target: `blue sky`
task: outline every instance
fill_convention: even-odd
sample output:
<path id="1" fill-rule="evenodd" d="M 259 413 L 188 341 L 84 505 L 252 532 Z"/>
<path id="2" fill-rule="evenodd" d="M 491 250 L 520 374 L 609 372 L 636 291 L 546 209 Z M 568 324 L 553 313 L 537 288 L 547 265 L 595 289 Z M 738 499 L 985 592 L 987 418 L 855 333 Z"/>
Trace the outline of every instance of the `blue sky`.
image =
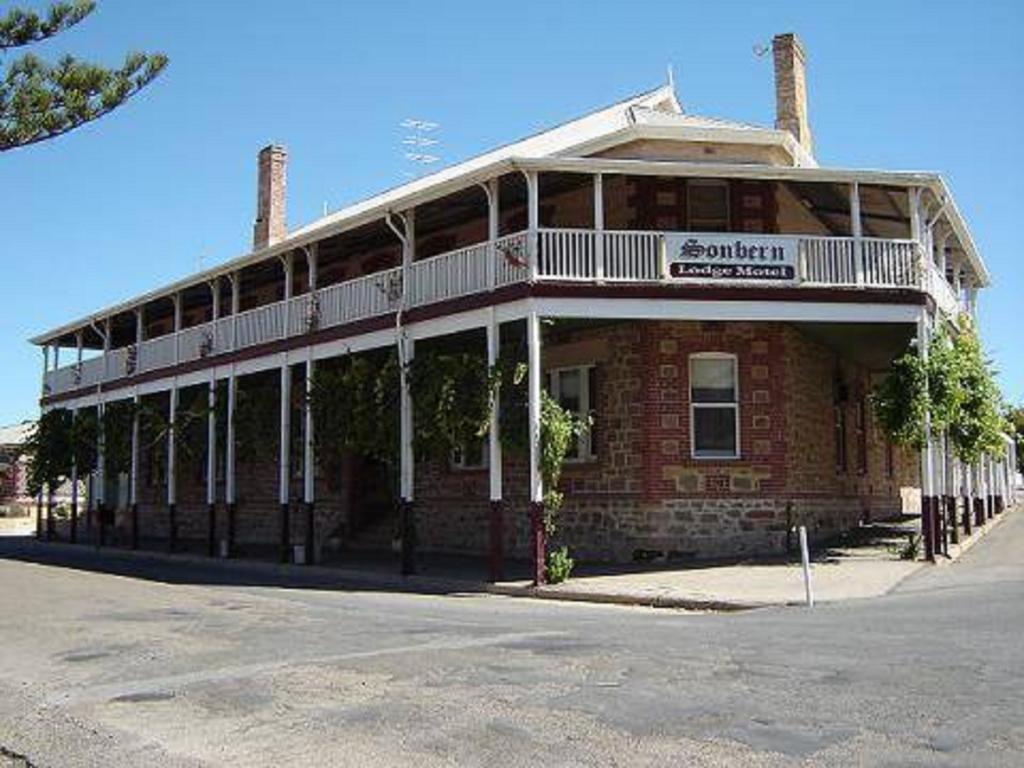
<path id="1" fill-rule="evenodd" d="M 35 415 L 41 369 L 40 353 L 25 340 L 37 332 L 244 252 L 251 239 L 256 151 L 271 140 L 289 147 L 289 223 L 293 227 L 404 179 L 398 122 L 411 115 L 441 122 L 444 160 L 451 162 L 663 82 L 667 64 L 674 64 L 679 94 L 687 111 L 771 124 L 774 109 L 770 57 L 756 58 L 752 49 L 778 32 L 797 31 L 809 52 L 810 111 L 819 161 L 824 165 L 942 171 L 948 178 L 996 282 L 981 298 L 982 329 L 1008 398 L 1024 401 L 1024 358 L 1021 354 L 1021 206 L 1024 201 L 1024 47 L 1024 4 L 1017 2 L 680 2 L 375 2 L 178 0 L 170 3 L 102 0 L 93 18 L 35 51 L 50 57 L 66 51 L 114 64 L 127 49 L 162 50 L 171 57 L 171 67 L 146 93 L 107 118 L 55 141 L 0 155 L 0 205 L 5 279 L 0 283 L 0 425 Z"/>

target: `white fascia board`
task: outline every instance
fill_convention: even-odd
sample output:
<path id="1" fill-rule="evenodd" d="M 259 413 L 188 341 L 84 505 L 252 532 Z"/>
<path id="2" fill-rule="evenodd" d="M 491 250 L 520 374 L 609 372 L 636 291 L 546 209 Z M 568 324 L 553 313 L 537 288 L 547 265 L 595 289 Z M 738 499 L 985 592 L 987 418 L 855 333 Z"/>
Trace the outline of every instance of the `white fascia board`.
<path id="1" fill-rule="evenodd" d="M 540 314 L 548 317 L 641 320 L 680 320 L 754 322 L 890 323 L 915 323 L 920 315 L 921 307 L 913 304 L 890 304 L 815 302 L 680 300 L 646 299 L 537 298 L 532 300 L 534 309 Z"/>

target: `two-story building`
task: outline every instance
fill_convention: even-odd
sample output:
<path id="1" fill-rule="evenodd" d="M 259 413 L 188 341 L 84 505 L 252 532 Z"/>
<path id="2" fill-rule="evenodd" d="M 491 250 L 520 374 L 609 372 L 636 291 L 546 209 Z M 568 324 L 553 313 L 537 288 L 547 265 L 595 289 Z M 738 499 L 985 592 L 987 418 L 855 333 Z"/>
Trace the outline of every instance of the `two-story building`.
<path id="1" fill-rule="evenodd" d="M 305 547 L 389 545 L 399 508 L 422 550 L 488 554 L 494 578 L 505 556 L 531 557 L 541 579 L 544 545 L 538 448 L 541 388 L 593 424 L 574 445 L 563 476 L 562 538 L 583 558 L 697 557 L 777 552 L 797 522 L 821 537 L 869 518 L 918 511 L 939 496 L 956 495 L 939 440 L 919 455 L 887 444 L 867 405 L 873 381 L 913 339 L 970 311 L 990 277 L 945 181 L 934 173 L 820 167 L 815 160 L 808 113 L 804 50 L 793 34 L 773 40 L 777 112 L 774 128 L 688 114 L 670 86 L 659 87 L 364 200 L 293 231 L 285 226 L 285 149 L 270 145 L 259 154 L 257 215 L 252 252 L 34 337 L 46 355 L 42 408 L 103 409 L 125 398 L 150 404 L 174 423 L 186 401 L 221 402 L 229 416 L 221 422 L 210 412 L 206 456 L 184 472 L 173 441 L 154 448 L 133 429 L 131 468 L 116 482 L 98 469 L 94 505 L 110 512 L 96 517 L 104 539 L 133 544 L 149 539 L 208 548 L 211 554 Z M 313 459 L 315 423 L 299 396 L 315 367 L 339 356 L 397 348 L 403 360 L 441 339 L 496 361 L 500 345 L 516 339 L 528 348 L 530 459 L 503 456 L 496 413 L 488 439 L 449 461 L 415 464 L 408 388 L 399 397 L 401 483 L 392 493 L 373 462 L 354 455 L 329 470 Z M 243 460 L 236 451 L 234 410 L 246 391 L 256 387 L 276 391 L 279 431 L 275 460 Z M 1008 463 L 974 473 L 989 495 L 1004 493 Z M 403 536 L 407 568 L 413 537 Z"/>

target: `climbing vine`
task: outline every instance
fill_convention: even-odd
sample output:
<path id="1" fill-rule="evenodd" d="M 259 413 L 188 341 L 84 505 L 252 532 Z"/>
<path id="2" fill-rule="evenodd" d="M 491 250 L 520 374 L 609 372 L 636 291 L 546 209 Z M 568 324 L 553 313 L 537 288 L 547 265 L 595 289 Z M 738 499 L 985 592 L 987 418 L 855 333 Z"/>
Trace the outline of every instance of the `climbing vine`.
<path id="1" fill-rule="evenodd" d="M 971 464 L 984 454 L 999 454 L 1002 450 L 1002 432 L 1005 426 L 1001 413 L 1001 399 L 990 365 L 984 356 L 979 340 L 969 319 L 961 318 L 960 329 L 952 339 L 942 328 L 929 343 L 927 362 L 918 353 L 917 342 L 912 342 L 907 351 L 893 362 L 888 373 L 872 394 L 873 410 L 882 429 L 894 443 L 920 449 L 925 445 L 927 418 L 935 430 L 948 432 L 957 457 Z"/>

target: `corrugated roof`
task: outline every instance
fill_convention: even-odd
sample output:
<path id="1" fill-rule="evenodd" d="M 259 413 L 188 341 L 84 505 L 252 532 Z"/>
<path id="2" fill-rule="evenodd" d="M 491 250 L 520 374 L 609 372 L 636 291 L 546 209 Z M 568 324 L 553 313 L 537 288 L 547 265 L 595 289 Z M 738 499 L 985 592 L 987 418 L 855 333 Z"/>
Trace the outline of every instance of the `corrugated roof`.
<path id="1" fill-rule="evenodd" d="M 29 437 L 35 424 L 33 421 L 25 421 L 20 423 L 6 426 L 0 426 L 0 445 L 22 445 Z"/>

